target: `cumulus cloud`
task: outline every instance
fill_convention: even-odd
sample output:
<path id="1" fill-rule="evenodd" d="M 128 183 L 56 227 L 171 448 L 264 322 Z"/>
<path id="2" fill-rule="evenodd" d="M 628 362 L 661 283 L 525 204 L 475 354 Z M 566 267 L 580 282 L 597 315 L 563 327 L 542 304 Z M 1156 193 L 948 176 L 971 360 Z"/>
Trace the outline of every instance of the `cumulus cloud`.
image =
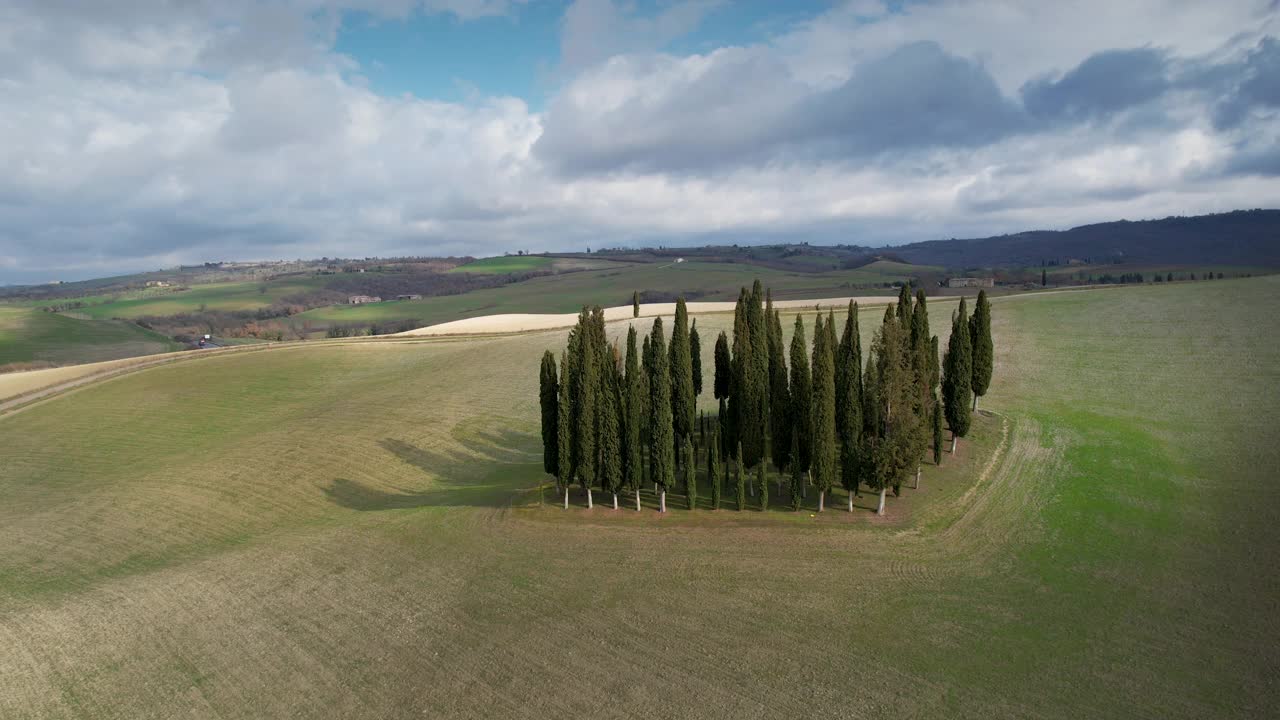
<path id="1" fill-rule="evenodd" d="M 135 0 L 105 5 L 51 0 L 0 7 L 0 229 L 0 282 L 83 276 L 215 259 L 410 254 L 471 254 L 654 242 L 801 240 L 881 243 L 1269 205 L 1280 195 L 1280 131 L 1275 12 L 1267 2 L 1235 2 L 1205 13 L 1199 3 L 1094 3 L 1083 10 L 1009 2 L 912 4 L 892 12 L 877 2 L 849 3 L 759 43 L 682 56 L 661 50 L 704 19 L 715 3 L 671 3 L 650 14 L 616 2 L 576 2 L 562 21 L 562 64 L 568 74 L 542 110 L 518 98 L 477 96 L 464 104 L 374 93 L 361 82 L 358 60 L 332 52 L 345 7 L 398 18 L 421 12 L 447 12 L 461 20 L 516 11 L 518 3 L 493 0 L 304 0 L 267 6 L 251 0 L 185 3 Z M 1098 18 L 1088 33 L 1079 15 Z"/>

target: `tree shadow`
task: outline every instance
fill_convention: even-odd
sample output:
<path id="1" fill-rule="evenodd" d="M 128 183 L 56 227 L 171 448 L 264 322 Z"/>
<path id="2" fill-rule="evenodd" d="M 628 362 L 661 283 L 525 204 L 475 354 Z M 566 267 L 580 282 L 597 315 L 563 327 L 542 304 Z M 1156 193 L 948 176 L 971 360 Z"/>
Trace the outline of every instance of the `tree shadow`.
<path id="1" fill-rule="evenodd" d="M 381 448 L 429 478 L 430 488 L 422 490 L 400 487 L 381 487 L 346 478 L 336 478 L 322 490 L 331 502 L 345 508 L 360 511 L 374 511 L 416 508 L 430 506 L 476 506 L 507 507 L 518 493 L 536 486 L 543 477 L 541 453 L 531 450 L 541 442 L 532 433 L 495 429 L 492 422 L 482 429 L 474 423 L 461 423 L 450 432 L 455 444 L 443 449 L 421 447 L 396 438 L 385 438 L 378 443 Z"/>

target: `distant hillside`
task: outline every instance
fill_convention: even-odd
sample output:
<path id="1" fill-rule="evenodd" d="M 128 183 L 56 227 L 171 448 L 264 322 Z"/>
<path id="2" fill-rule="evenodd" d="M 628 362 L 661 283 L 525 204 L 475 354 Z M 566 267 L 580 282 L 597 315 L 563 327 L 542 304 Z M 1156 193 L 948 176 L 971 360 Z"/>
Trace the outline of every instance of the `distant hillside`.
<path id="1" fill-rule="evenodd" d="M 1043 261 L 1064 264 L 1072 260 L 1090 263 L 1217 265 L 1280 267 L 1280 211 L 1259 209 L 1190 217 L 1173 217 L 1157 220 L 1111 222 L 1082 226 L 1063 231 L 1034 231 L 985 238 L 941 240 L 915 243 L 894 248 L 893 252 L 906 262 L 955 268 L 1039 266 Z"/>

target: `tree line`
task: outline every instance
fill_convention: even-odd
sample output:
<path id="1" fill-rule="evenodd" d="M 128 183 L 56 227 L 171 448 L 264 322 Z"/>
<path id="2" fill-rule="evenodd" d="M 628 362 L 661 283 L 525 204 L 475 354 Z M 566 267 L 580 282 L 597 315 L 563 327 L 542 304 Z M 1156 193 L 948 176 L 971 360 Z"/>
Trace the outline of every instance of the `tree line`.
<path id="1" fill-rule="evenodd" d="M 682 298 L 678 300 L 669 341 L 661 317 L 655 318 L 650 332 L 640 339 L 634 325 L 628 329 L 625 351 L 608 342 L 602 308 L 583 308 L 559 358 L 549 349 L 541 359 L 540 397 L 544 471 L 553 476 L 567 509 L 571 485 L 580 484 L 591 508 L 596 487 L 610 495 L 616 509 L 620 492 L 630 490 L 640 511 L 642 488 L 652 483 L 662 512 L 666 511 L 666 492 L 683 486 L 689 509 L 698 507 L 699 476 L 711 489 L 710 507 L 720 509 L 725 491 L 732 491 L 736 509 L 745 509 L 753 497 L 761 510 L 770 504 L 769 478 L 776 480 L 775 496 L 800 510 L 814 487 L 818 512 L 837 483 L 848 491 L 848 511 L 864 486 L 878 495 L 877 515 L 884 513 L 887 490 L 897 494 L 912 475 L 918 488 L 924 458 L 942 463 L 944 426 L 951 431 L 951 453 L 969 430 L 978 397 L 988 393 L 994 365 L 990 304 L 983 290 L 971 316 L 965 298 L 953 315 L 949 345 L 940 358 L 938 337 L 930 332 L 926 293 L 903 286 L 896 303 L 888 305 L 864 361 L 857 304 L 850 301 L 839 333 L 834 310 L 816 315 L 810 344 L 803 316 L 796 317 L 789 347 L 785 344 L 780 314 L 758 280 L 750 290 L 740 290 L 731 336 L 721 331 L 713 347 L 713 394 L 718 406 L 713 416 L 698 412 L 697 398 L 703 390 L 701 338 Z"/>

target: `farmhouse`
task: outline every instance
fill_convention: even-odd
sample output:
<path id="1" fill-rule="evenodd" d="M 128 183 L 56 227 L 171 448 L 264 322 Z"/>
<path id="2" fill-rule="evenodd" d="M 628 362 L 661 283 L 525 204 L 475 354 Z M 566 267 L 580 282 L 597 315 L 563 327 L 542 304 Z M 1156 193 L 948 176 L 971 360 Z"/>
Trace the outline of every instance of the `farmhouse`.
<path id="1" fill-rule="evenodd" d="M 377 303 L 382 301 L 382 298 L 377 296 L 359 295 L 353 295 L 348 298 L 348 303 L 354 305 L 372 303 Z"/>
<path id="2" fill-rule="evenodd" d="M 397 300 L 419 300 L 422 296 L 419 294 L 401 294 L 396 297 Z"/>
<path id="3" fill-rule="evenodd" d="M 948 288 L 959 288 L 972 287 L 987 288 L 995 286 L 993 277 L 953 277 L 948 279 L 947 284 Z"/>
<path id="4" fill-rule="evenodd" d="M 166 281 L 147 281 L 146 284 L 147 287 L 169 287 L 170 283 Z"/>

